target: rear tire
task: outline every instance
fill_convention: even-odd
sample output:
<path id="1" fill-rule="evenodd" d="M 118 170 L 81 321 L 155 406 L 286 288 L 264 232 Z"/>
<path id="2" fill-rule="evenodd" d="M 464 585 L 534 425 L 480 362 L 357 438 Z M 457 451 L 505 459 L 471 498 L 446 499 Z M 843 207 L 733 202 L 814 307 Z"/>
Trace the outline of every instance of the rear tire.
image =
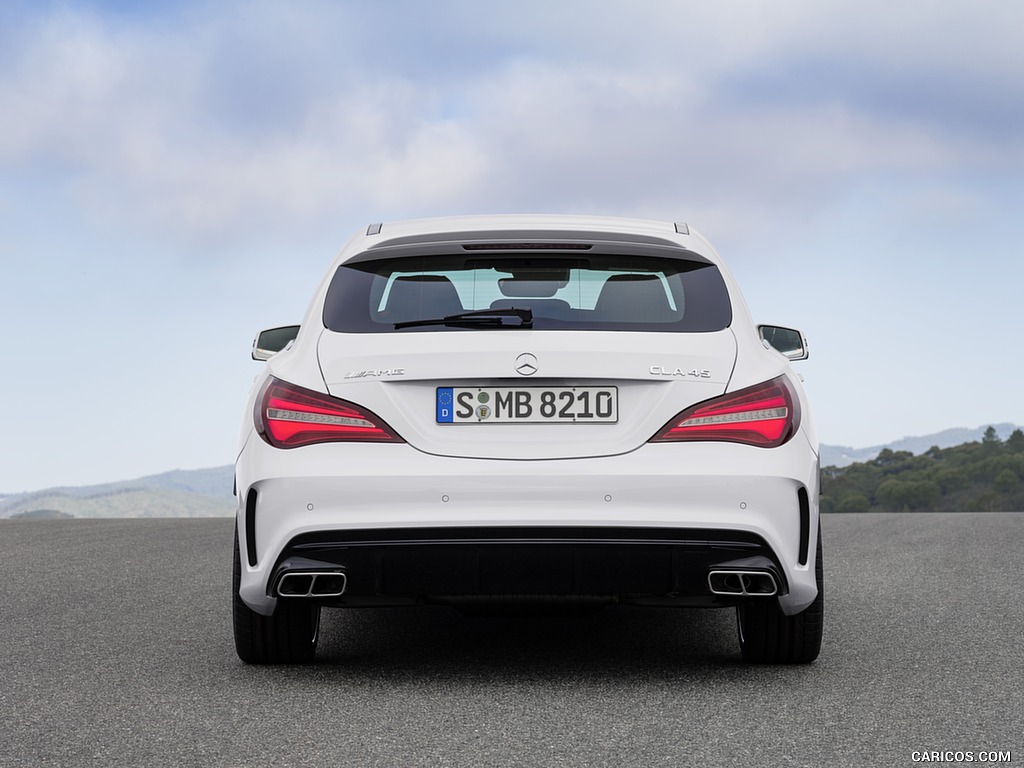
<path id="1" fill-rule="evenodd" d="M 746 662 L 761 664 L 803 664 L 813 662 L 819 655 L 823 632 L 824 602 L 822 546 L 819 526 L 815 569 L 818 594 L 814 601 L 803 611 L 788 617 L 779 608 L 775 600 L 761 600 L 748 602 L 737 607 L 737 615 L 740 645 L 743 658 Z"/>
<path id="2" fill-rule="evenodd" d="M 234 638 L 237 655 L 242 661 L 252 664 L 285 664 L 308 663 L 314 658 L 319 633 L 320 607 L 305 600 L 279 600 L 273 616 L 264 616 L 250 609 L 239 597 L 241 565 L 237 525 L 234 540 L 233 585 L 232 597 Z"/>

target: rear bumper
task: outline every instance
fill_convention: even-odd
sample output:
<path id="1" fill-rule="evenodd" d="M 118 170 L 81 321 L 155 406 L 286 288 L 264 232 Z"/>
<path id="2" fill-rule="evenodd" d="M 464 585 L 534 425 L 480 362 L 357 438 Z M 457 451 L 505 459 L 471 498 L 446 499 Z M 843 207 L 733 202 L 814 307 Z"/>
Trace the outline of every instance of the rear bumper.
<path id="1" fill-rule="evenodd" d="M 343 573 L 346 587 L 342 595 L 312 598 L 324 604 L 354 607 L 424 603 L 471 604 L 512 599 L 585 599 L 592 603 L 623 603 L 657 605 L 734 605 L 739 596 L 710 589 L 708 576 L 712 571 L 765 573 L 777 587 L 771 594 L 787 595 L 788 587 L 781 566 L 763 538 L 743 531 L 685 529 L 585 528 L 482 528 L 334 531 L 298 535 L 285 547 L 268 579 L 267 597 L 277 597 L 284 578 L 303 573 Z"/>
<path id="2" fill-rule="evenodd" d="M 728 605 L 736 598 L 714 594 L 708 583 L 709 570 L 737 560 L 762 557 L 777 574 L 779 606 L 788 614 L 803 610 L 818 594 L 813 567 L 818 523 L 818 461 L 801 433 L 784 446 L 768 450 L 733 444 L 649 444 L 629 454 L 577 460 L 474 460 L 428 455 L 405 445 L 334 444 L 283 452 L 251 439 L 237 468 L 242 566 L 240 596 L 254 611 L 272 615 L 278 599 L 276 585 L 284 567 L 313 572 L 345 572 L 346 587 L 342 595 L 317 599 L 326 604 L 353 606 L 445 602 L 501 596 L 596 596 L 599 600 L 649 604 Z"/>

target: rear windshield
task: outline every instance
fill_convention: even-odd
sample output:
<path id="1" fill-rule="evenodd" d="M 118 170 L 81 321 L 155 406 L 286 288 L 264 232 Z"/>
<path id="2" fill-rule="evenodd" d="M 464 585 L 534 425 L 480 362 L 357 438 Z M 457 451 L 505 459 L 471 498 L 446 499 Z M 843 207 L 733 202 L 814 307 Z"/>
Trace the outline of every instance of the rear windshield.
<path id="1" fill-rule="evenodd" d="M 460 313 L 491 309 L 531 309 L 533 330 L 594 330 L 696 332 L 718 331 L 730 325 L 732 313 L 726 286 L 718 269 L 710 263 L 685 260 L 601 254 L 578 258 L 484 255 L 408 257 L 366 261 L 339 267 L 328 290 L 322 319 L 331 331 L 358 333 L 465 331 L 470 329 L 436 324 L 395 328 L 396 324 L 449 317 Z"/>

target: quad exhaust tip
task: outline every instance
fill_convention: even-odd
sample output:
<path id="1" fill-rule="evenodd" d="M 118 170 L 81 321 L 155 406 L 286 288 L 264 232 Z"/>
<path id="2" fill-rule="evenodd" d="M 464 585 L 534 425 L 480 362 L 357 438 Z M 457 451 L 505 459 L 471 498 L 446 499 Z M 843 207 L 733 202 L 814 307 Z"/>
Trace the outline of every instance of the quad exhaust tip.
<path id="1" fill-rule="evenodd" d="M 769 571 L 720 570 L 709 571 L 708 580 L 709 588 L 712 593 L 718 595 L 764 597 L 775 596 L 778 592 L 778 586 L 774 577 Z"/>
<path id="2" fill-rule="evenodd" d="M 342 571 L 324 571 L 310 572 L 287 572 L 278 580 L 277 591 L 278 596 L 290 598 L 306 598 L 337 597 L 343 594 L 347 585 L 346 574 Z"/>

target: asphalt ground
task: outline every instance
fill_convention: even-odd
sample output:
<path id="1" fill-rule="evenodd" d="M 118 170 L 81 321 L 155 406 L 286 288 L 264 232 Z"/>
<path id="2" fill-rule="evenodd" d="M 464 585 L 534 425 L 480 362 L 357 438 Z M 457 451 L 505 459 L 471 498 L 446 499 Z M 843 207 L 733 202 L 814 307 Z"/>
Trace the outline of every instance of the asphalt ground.
<path id="1" fill-rule="evenodd" d="M 0 766 L 796 766 L 906 766 L 927 763 L 1024 765 L 1024 514 L 836 514 L 824 518 L 826 593 L 825 643 L 818 662 L 803 667 L 751 667 L 740 662 L 733 611 L 612 608 L 588 617 L 470 618 L 443 607 L 326 612 L 317 664 L 303 667 L 248 667 L 235 657 L 230 627 L 231 519 L 0 521 Z"/>

